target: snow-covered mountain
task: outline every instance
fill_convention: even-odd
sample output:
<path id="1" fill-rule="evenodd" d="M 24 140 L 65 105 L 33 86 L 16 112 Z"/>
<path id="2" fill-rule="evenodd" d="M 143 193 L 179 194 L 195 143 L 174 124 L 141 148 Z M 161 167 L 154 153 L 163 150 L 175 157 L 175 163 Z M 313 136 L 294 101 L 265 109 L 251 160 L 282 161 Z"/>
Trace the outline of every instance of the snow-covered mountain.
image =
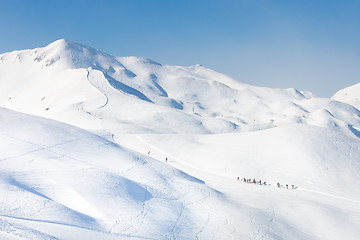
<path id="1" fill-rule="evenodd" d="M 67 40 L 59 40 L 43 48 L 0 54 L 0 108 L 0 136 L 2 149 L 0 154 L 2 204 L 0 208 L 0 237 L 7 239 L 80 239 L 143 239 L 358 239 L 360 235 L 360 189 L 356 184 L 360 179 L 360 113 L 355 101 L 356 95 L 345 99 L 341 91 L 330 99 L 314 97 L 311 93 L 290 89 L 275 89 L 251 86 L 199 65 L 188 67 L 162 65 L 151 60 L 137 57 L 114 57 L 84 45 Z M 266 186 L 239 182 L 236 177 L 260 179 L 267 182 Z M 296 189 L 286 189 L 284 184 L 295 185 Z M 282 184 L 282 188 L 275 187 L 278 182 Z"/>
<path id="2" fill-rule="evenodd" d="M 354 85 L 341 90 L 334 94 L 335 95 L 331 98 L 335 100 L 344 102 L 349 104 L 357 108 L 358 109 L 360 109 L 360 83 Z"/>
<path id="3" fill-rule="evenodd" d="M 252 86 L 240 83 L 229 77 L 201 66 L 185 67 L 162 65 L 150 60 L 134 57 L 113 57 L 86 46 L 66 40 L 59 40 L 43 48 L 13 52 L 0 55 L 0 106 L 27 113 L 51 118 L 84 128 L 101 131 L 105 128 L 109 132 L 114 129 L 118 129 L 122 132 L 135 133 L 219 133 L 239 131 L 250 131 L 268 128 L 271 118 L 277 126 L 297 123 L 324 124 L 311 116 L 330 109 L 333 119 L 344 120 L 352 124 L 360 124 L 359 118 L 354 117 L 343 119 L 341 110 L 332 111 L 333 106 L 342 104 L 327 99 L 313 98 L 310 93 L 305 93 L 292 89 L 273 89 Z M 358 110 L 352 109 L 351 114 L 356 115 Z M 340 106 L 334 108 L 341 109 L 344 107 Z"/>

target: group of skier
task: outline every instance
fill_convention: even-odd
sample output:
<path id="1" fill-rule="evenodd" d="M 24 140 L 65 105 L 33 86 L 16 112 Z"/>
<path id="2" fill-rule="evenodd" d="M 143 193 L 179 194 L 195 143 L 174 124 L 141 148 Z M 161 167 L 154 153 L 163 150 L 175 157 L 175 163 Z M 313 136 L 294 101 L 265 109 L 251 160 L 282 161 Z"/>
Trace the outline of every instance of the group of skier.
<path id="1" fill-rule="evenodd" d="M 277 187 L 280 188 L 281 188 L 281 187 L 280 183 L 277 183 Z M 286 189 L 290 188 L 289 187 L 287 183 L 285 186 L 286 186 Z M 295 189 L 295 187 L 296 186 L 292 185 L 292 189 Z"/>
<path id="2" fill-rule="evenodd" d="M 252 183 L 254 184 L 259 183 L 261 185 L 267 185 L 266 182 L 267 181 L 260 181 L 262 180 L 256 181 L 256 179 L 249 179 L 243 178 L 242 181 L 248 183 Z M 238 178 L 236 179 L 240 181 L 240 177 L 236 177 Z"/>
<path id="3" fill-rule="evenodd" d="M 256 181 L 256 179 L 248 179 L 245 178 L 241 179 L 241 181 L 242 181 L 246 183 L 251 183 L 256 184 L 258 183 L 260 185 L 267 185 L 266 181 L 262 181 L 260 180 Z M 281 183 L 277 183 L 277 187 L 280 188 L 283 186 L 279 184 Z M 288 188 L 289 190 L 289 186 L 288 184 L 285 185 L 287 190 Z M 293 184 L 291 188 L 294 189 L 296 188 Z M 240 177 L 237 177 L 237 180 L 240 181 L 240 180 Z"/>
<path id="4" fill-rule="evenodd" d="M 248 179 L 245 178 L 241 179 L 241 181 L 242 181 L 246 183 L 251 183 L 256 184 L 258 183 L 260 185 L 267 185 L 266 181 L 258 180 L 257 182 L 256 179 Z M 277 187 L 280 188 L 281 188 L 282 184 L 281 186 L 280 183 L 277 183 Z M 165 159 L 165 162 L 169 161 L 168 160 L 167 156 Z M 286 186 L 285 184 L 287 190 L 289 187 L 287 183 Z M 292 189 L 295 189 L 295 187 L 296 186 L 292 185 Z M 237 177 L 237 180 L 240 181 L 240 180 L 240 177 Z M 150 155 L 150 151 L 148 151 L 148 155 Z"/>

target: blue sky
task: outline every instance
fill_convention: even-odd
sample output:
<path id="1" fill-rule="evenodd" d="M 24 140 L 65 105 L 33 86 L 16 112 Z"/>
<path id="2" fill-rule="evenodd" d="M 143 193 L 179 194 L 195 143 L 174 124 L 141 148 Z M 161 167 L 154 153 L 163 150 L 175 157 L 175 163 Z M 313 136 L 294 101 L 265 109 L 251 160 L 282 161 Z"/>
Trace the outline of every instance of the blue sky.
<path id="1" fill-rule="evenodd" d="M 293 88 L 310 91 L 321 97 L 329 97 L 342 88 L 360 82 L 360 1 L 354 0 L 239 0 L 149 0 L 108 1 L 71 0 L 0 0 L 0 53 L 44 46 L 60 38 L 70 39 L 91 46 L 114 56 L 141 56 L 153 59 L 163 64 L 180 65 L 186 66 L 200 64 L 231 76 L 240 81 L 254 85 L 281 88 Z"/>

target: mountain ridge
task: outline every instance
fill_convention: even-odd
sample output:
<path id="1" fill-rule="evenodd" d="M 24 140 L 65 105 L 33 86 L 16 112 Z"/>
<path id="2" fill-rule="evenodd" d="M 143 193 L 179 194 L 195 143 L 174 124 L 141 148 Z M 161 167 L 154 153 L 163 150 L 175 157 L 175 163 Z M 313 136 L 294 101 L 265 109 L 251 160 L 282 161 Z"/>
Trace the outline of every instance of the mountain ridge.
<path id="1" fill-rule="evenodd" d="M 243 84 L 225 75 L 200 66 L 187 67 L 164 65 L 139 57 L 113 57 L 84 45 L 65 40 L 60 40 L 45 47 L 0 55 L 0 144 L 4 150 L 0 151 L 0 200 L 0 238 L 49 239 L 113 239 L 264 239 L 272 240 L 287 239 L 357 239 L 359 235 L 360 211 L 360 192 L 356 183 L 360 181 L 360 111 L 353 106 L 334 99 L 318 98 L 310 93 L 293 89 L 274 89 Z M 250 183 L 242 179 L 252 179 Z"/>
<path id="2" fill-rule="evenodd" d="M 123 103 L 146 105 L 152 118 L 157 118 L 170 124 L 167 120 L 170 117 L 172 123 L 170 128 L 164 128 L 167 124 L 162 124 L 163 132 L 173 132 L 177 128 L 183 129 L 180 122 L 170 116 L 176 115 L 187 122 L 191 123 L 187 132 L 200 133 L 213 133 L 239 131 L 250 131 L 258 129 L 268 128 L 271 120 L 275 120 L 276 125 L 305 122 L 309 113 L 325 108 L 330 104 L 331 100 L 314 98 L 311 93 L 303 92 L 293 89 L 275 89 L 253 86 L 241 83 L 225 75 L 200 66 L 187 67 L 163 65 L 147 59 L 134 57 L 113 57 L 87 46 L 68 40 L 61 39 L 43 48 L 21 51 L 1 55 L 0 68 L 0 84 L 3 90 L 0 105 L 16 110 L 64 121 L 71 124 L 76 124 L 76 120 L 55 117 L 54 111 L 71 111 L 74 116 L 83 118 L 84 113 L 90 112 L 92 116 L 99 114 L 98 119 L 104 118 L 105 112 L 98 111 L 105 103 L 118 106 L 120 112 L 128 111 Z M 155 132 L 159 130 L 158 126 L 148 126 L 147 120 L 138 115 L 137 121 L 143 130 L 147 128 Z M 127 125 L 128 117 L 122 119 L 118 117 L 114 120 L 123 125 Z M 61 97 L 52 96 L 47 98 L 48 92 L 62 92 Z M 53 98 L 47 105 L 42 103 L 49 98 Z M 90 128 L 94 129 L 99 123 L 94 122 Z M 39 92 L 38 86 L 48 86 Z M 137 119 L 136 115 L 129 113 L 132 119 Z M 16 97 L 21 90 L 22 99 Z M 359 122 L 355 118 L 350 124 Z M 62 85 L 58 82 L 66 80 Z M 120 111 L 122 105 L 125 109 Z"/>

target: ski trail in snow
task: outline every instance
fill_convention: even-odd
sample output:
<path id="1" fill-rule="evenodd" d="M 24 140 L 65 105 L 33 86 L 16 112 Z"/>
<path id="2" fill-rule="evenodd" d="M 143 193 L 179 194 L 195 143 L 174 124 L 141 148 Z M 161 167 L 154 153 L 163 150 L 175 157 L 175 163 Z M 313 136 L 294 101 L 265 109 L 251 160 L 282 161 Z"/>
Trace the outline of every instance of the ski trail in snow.
<path id="1" fill-rule="evenodd" d="M 186 204 L 182 203 L 180 210 L 180 212 L 171 230 L 171 238 L 169 239 L 176 239 L 175 235 L 175 231 L 177 226 L 180 219 L 183 214 L 185 206 L 184 208 L 184 205 Z"/>
<path id="2" fill-rule="evenodd" d="M 72 229 L 70 228 L 85 230 L 100 233 L 105 235 L 109 235 L 112 240 L 111 236 L 121 237 L 118 239 L 145 239 L 154 240 L 154 238 L 147 237 L 143 236 L 132 235 L 117 233 L 110 233 L 99 229 L 91 228 L 75 225 L 69 224 L 62 222 L 49 221 L 36 219 L 25 218 L 10 216 L 0 214 L 0 219 L 10 220 L 11 218 L 13 221 L 28 222 L 36 222 L 44 224 L 55 225 L 61 226 Z M 30 238 L 33 239 L 39 239 L 37 238 Z M 46 233 L 42 232 L 40 233 L 44 234 Z"/>
<path id="3" fill-rule="evenodd" d="M 169 233 L 167 233 L 171 235 L 166 238 L 169 239 L 176 239 L 176 235 L 178 227 L 183 228 L 179 224 L 184 214 L 186 207 L 195 203 L 198 203 L 209 197 L 211 193 L 207 190 L 205 194 L 202 190 L 200 199 L 192 202 L 187 201 L 190 195 L 191 190 L 188 186 L 186 189 L 178 189 L 174 183 L 174 181 L 171 177 L 167 177 L 165 174 L 160 174 L 160 176 L 163 181 L 165 185 L 162 191 L 166 198 L 162 197 L 160 199 L 166 199 L 169 201 L 174 201 L 180 204 L 180 207 L 175 209 L 178 211 L 178 215 L 173 224 Z M 141 216 L 141 220 L 134 224 L 134 226 L 130 226 L 130 228 L 134 228 L 135 226 L 138 228 L 144 224 L 144 220 L 148 212 L 146 209 L 146 202 L 144 202 L 141 213 L 137 217 Z M 153 171 L 162 171 L 162 169 L 152 165 L 153 161 L 149 161 L 149 166 L 155 170 Z M 208 212 L 208 218 L 203 228 L 199 232 L 199 233 L 203 231 L 210 220 L 210 215 Z M 177 196 L 172 196 L 175 192 Z M 160 235 L 165 237 L 164 234 L 160 234 Z M 158 196 L 154 196 L 155 198 L 159 198 Z M 193 229 L 195 228 L 190 228 Z"/>
<path id="4" fill-rule="evenodd" d="M 10 136 L 7 136 L 16 140 L 25 142 L 40 148 L 38 148 L 21 154 L 0 159 L 0 161 L 2 161 L 7 160 L 24 156 L 31 153 L 47 150 L 63 145 L 64 145 L 81 140 L 88 138 L 91 138 L 89 137 L 80 138 L 72 139 L 67 141 L 52 145 L 48 146 L 44 146 L 38 145 L 34 143 L 26 142 L 28 141 L 23 141 L 22 139 L 18 139 Z M 60 155 L 65 155 L 63 154 L 57 153 Z M 58 152 L 53 152 L 56 153 Z"/>
<path id="5" fill-rule="evenodd" d="M 140 231 L 140 229 L 144 226 L 146 217 L 149 213 L 151 209 L 151 204 L 146 201 L 147 195 L 146 197 L 147 192 L 144 192 L 143 202 L 139 211 L 135 218 L 130 221 L 129 225 L 125 227 L 126 228 L 120 231 L 130 235 Z M 165 185 L 163 189 L 159 189 L 166 197 L 153 196 L 154 198 L 165 199 L 169 201 L 177 201 L 185 198 L 186 194 L 181 194 L 181 196 L 175 198 L 171 197 L 174 191 L 174 187 L 177 191 L 172 178 L 166 177 L 162 174 L 159 175 L 161 179 Z M 118 219 L 111 227 L 108 232 L 111 233 L 115 230 L 117 226 L 121 224 L 121 223 Z M 172 229 L 175 229 L 177 222 L 182 214 L 183 209 L 185 206 L 185 202 L 183 199 L 181 205 L 182 206 L 180 215 L 178 217 Z M 152 165 L 152 161 L 146 161 L 149 167 L 155 169 L 153 170 L 159 172 L 162 168 L 158 168 Z M 137 164 L 131 168 L 127 171 L 122 173 L 127 173 L 127 172 L 144 164 L 145 163 L 140 163 L 142 164 Z M 164 237 L 164 233 L 158 232 L 158 234 Z M 173 235 L 172 239 L 176 239 Z"/>
<path id="6" fill-rule="evenodd" d="M 168 153 L 157 147 L 152 144 L 149 143 L 145 140 L 139 135 L 136 135 L 136 138 L 157 152 L 163 155 L 164 156 L 169 157 L 177 162 L 177 164 L 185 166 L 203 173 L 209 174 L 211 175 L 220 177 L 225 178 L 231 180 L 233 180 L 237 177 L 235 176 L 231 176 L 223 174 L 221 174 L 211 171 L 206 171 L 203 169 L 199 167 L 197 167 L 182 160 Z M 272 187 L 272 184 L 270 183 L 267 184 L 268 187 Z M 167 162 L 170 163 L 171 165 L 171 162 Z M 280 173 L 282 172 L 277 172 Z"/>
<path id="7" fill-rule="evenodd" d="M 87 70 L 87 75 L 86 77 L 89 83 L 93 85 L 96 89 L 104 95 L 106 99 L 106 103 L 105 101 L 104 105 L 101 106 L 96 109 L 100 109 L 104 107 L 108 104 L 109 99 L 107 95 L 108 94 L 106 94 L 102 91 L 101 91 L 99 87 L 95 85 L 92 81 L 90 81 L 89 77 L 90 73 L 89 69 L 85 69 Z"/>
<path id="8" fill-rule="evenodd" d="M 148 146 L 155 150 L 156 151 L 164 155 L 164 156 L 168 156 L 177 161 L 179 164 L 184 165 L 193 169 L 209 174 L 230 179 L 234 179 L 233 178 L 225 175 L 219 174 L 213 172 L 205 171 L 202 169 L 196 167 L 183 161 L 180 159 L 166 152 L 151 144 L 144 140 L 141 136 L 137 135 L 136 136 L 137 138 Z M 353 202 L 360 203 L 360 200 L 357 200 L 340 196 L 335 195 L 322 192 L 308 189 L 297 188 L 296 190 L 311 192 L 319 194 L 326 196 L 332 197 Z M 272 185 L 269 187 L 277 187 Z M 288 190 L 292 190 L 294 189 L 290 189 Z"/>
<path id="9" fill-rule="evenodd" d="M 29 142 L 9 136 L 10 137 L 16 140 L 25 142 L 35 146 L 39 148 L 20 154 L 20 155 L 11 156 L 4 158 L 0 159 L 0 161 L 5 161 L 11 159 L 22 157 L 32 153 L 44 151 L 48 151 L 59 155 L 60 157 L 57 158 L 62 158 L 67 157 L 65 158 L 71 159 L 77 162 L 99 168 L 99 169 L 113 172 L 113 170 L 106 168 L 100 166 L 95 164 L 92 164 L 86 161 L 77 159 L 77 158 L 67 155 L 63 153 L 60 153 L 52 149 L 60 146 L 69 144 L 74 142 L 79 141 L 86 139 L 91 139 L 91 137 L 85 137 L 74 139 L 48 146 L 43 146 L 30 142 Z M 108 143 L 104 143 L 101 145 L 105 145 Z"/>
<path id="10" fill-rule="evenodd" d="M 181 206 L 181 210 L 179 214 L 171 231 L 171 237 L 168 239 L 176 239 L 175 232 L 175 231 L 178 226 L 179 221 L 183 214 L 183 212 L 186 206 L 201 202 L 210 197 L 212 192 L 208 191 L 207 190 L 205 194 L 203 191 L 204 196 L 201 197 L 195 201 L 191 202 L 187 202 L 185 201 L 185 197 L 189 194 L 190 190 L 191 189 L 187 189 L 186 193 L 181 197 L 179 198 L 183 199 L 183 201 Z M 142 142 L 151 148 L 151 150 L 159 153 L 165 156 L 170 157 L 175 160 L 180 164 L 186 165 L 187 166 L 193 169 L 196 169 L 202 172 L 208 173 L 210 172 L 207 172 L 197 168 L 189 164 L 185 163 L 178 158 L 169 154 L 161 149 L 151 144 L 144 140 L 141 136 L 137 135 L 135 136 Z M 197 232 L 195 236 L 197 240 L 198 240 L 200 239 L 200 235 L 205 229 L 211 220 L 210 209 L 203 207 L 208 211 L 208 215 L 206 220 L 202 228 Z M 224 219 L 225 223 L 222 227 L 227 226 L 232 229 L 228 236 L 230 237 L 236 230 L 235 226 L 227 219 L 226 218 Z M 233 179 L 231 177 L 224 175 L 214 173 L 210 173 L 217 176 L 224 177 L 229 179 Z M 220 229 L 221 227 L 217 228 Z"/>
<path id="11" fill-rule="evenodd" d="M 207 220 L 203 227 L 201 229 L 196 235 L 196 239 L 199 240 L 200 240 L 199 235 L 204 231 L 208 224 L 210 220 L 210 214 L 208 211 L 208 215 Z"/>
<path id="12" fill-rule="evenodd" d="M 314 190 L 308 189 L 298 188 L 299 191 L 309 192 L 316 193 L 321 195 L 328 196 L 330 197 L 339 199 L 353 202 L 358 203 L 360 203 L 360 200 L 353 199 L 340 196 L 335 195 L 322 192 Z"/>
<path id="13" fill-rule="evenodd" d="M 22 141 L 31 145 L 38 147 L 38 148 L 15 156 L 11 156 L 4 158 L 0 159 L 0 161 L 5 161 L 7 160 L 25 156 L 32 153 L 36 152 L 47 151 L 57 154 L 61 156 L 60 158 L 66 158 L 71 159 L 82 164 L 87 164 L 85 165 L 95 167 L 98 169 L 106 171 L 117 174 L 125 175 L 128 172 L 136 168 L 141 167 L 141 165 L 146 164 L 144 163 L 135 163 L 134 165 L 127 169 L 119 173 L 119 171 L 114 171 L 114 170 L 110 168 L 106 168 L 99 165 L 95 164 L 82 160 L 80 160 L 76 158 L 63 153 L 60 153 L 52 149 L 60 146 L 69 144 L 74 142 L 79 141 L 86 139 L 91 139 L 91 137 L 85 137 L 72 139 L 67 141 L 48 146 L 43 146 L 27 141 L 10 136 L 6 134 L 3 134 L 6 136 L 10 138 L 14 139 L 18 141 Z M 109 142 L 105 142 L 100 145 L 105 145 L 109 144 Z"/>
<path id="14" fill-rule="evenodd" d="M 37 230 L 33 228 L 30 228 L 20 224 L 16 224 L 12 222 L 1 219 L 0 220 L 0 234 L 1 240 L 4 233 L 6 237 L 11 237 L 11 239 L 26 239 L 47 240 L 59 240 L 59 239 L 55 237 L 42 232 Z"/>
<path id="15" fill-rule="evenodd" d="M 220 231 L 221 231 L 223 235 L 222 236 L 221 235 L 222 239 L 234 239 L 231 237 L 236 231 L 236 229 L 234 225 L 226 218 L 224 219 L 224 223 L 220 225 L 217 229 L 213 231 L 213 235 L 212 239 L 216 239 L 215 233 L 216 234 Z M 231 230 L 229 231 L 224 229 L 229 228 Z M 226 238 L 223 237 L 227 236 L 226 237 Z M 222 231 L 220 230 L 223 229 Z"/>
<path id="16" fill-rule="evenodd" d="M 129 232 L 131 229 L 134 234 L 140 230 L 144 223 L 145 218 L 149 212 L 147 209 L 147 205 L 146 196 L 147 192 L 145 190 L 143 201 L 140 212 L 136 217 L 135 222 L 123 230 L 121 231 L 124 233 Z M 109 232 L 111 232 L 116 226 L 120 224 L 120 221 L 116 221 L 115 225 L 113 226 Z M 132 229 L 136 228 L 137 229 L 133 230 Z M 130 232 L 129 234 L 131 234 Z"/>
<path id="17" fill-rule="evenodd" d="M 198 171 L 216 176 L 222 177 L 230 179 L 234 179 L 235 178 L 226 175 L 220 174 L 213 172 L 209 171 L 205 171 L 202 169 L 194 166 L 190 164 L 185 162 L 178 158 L 170 154 L 155 146 L 151 144 L 144 140 L 141 136 L 137 135 L 135 136 L 142 142 L 151 148 L 165 156 L 167 156 L 174 160 L 176 160 L 178 164 L 183 165 L 190 168 L 194 169 Z"/>
<path id="18" fill-rule="evenodd" d="M 102 231 L 97 229 L 85 227 L 77 225 L 69 224 L 64 222 L 50 221 L 38 219 L 25 218 L 0 214 L 0 216 L 1 218 L 10 219 L 22 220 L 23 221 L 37 222 L 49 224 L 52 224 L 64 226 L 78 228 L 83 229 L 100 232 L 104 232 Z"/>

